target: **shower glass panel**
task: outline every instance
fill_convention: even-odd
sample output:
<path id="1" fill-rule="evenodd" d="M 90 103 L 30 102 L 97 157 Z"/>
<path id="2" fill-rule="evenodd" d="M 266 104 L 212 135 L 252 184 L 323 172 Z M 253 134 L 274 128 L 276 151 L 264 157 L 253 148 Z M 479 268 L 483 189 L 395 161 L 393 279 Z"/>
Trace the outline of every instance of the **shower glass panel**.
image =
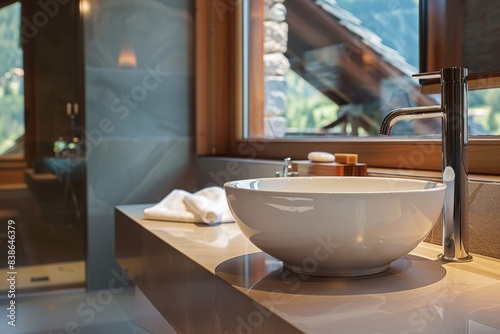
<path id="1" fill-rule="evenodd" d="M 84 107 L 82 103 L 83 89 L 81 32 L 78 0 L 54 2 L 48 7 L 45 2 L 0 0 L 0 219 L 2 228 L 0 232 L 1 270 L 16 273 L 16 293 L 85 286 L 86 196 L 86 182 L 83 140 L 84 128 Z M 15 242 L 8 243 L 11 235 L 6 234 L 8 222 L 15 228 Z M 9 244 L 16 261 L 3 260 Z M 0 282 L 0 292 L 8 290 L 7 281 Z"/>

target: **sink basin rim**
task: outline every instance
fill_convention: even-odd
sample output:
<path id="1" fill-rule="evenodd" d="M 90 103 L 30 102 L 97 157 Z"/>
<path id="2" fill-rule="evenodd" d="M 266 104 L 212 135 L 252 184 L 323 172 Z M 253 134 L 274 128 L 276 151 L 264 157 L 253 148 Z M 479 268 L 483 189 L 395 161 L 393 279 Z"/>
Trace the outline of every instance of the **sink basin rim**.
<path id="1" fill-rule="evenodd" d="M 420 191 L 427 192 L 440 191 L 447 186 L 443 183 L 433 181 L 403 178 L 381 177 L 367 177 L 345 176 L 300 176 L 298 177 L 280 177 L 258 178 L 229 181 L 224 184 L 224 188 L 232 188 L 252 192 L 275 193 L 285 193 L 288 195 L 313 194 L 319 195 L 346 194 L 393 194 L 412 193 Z M 283 184 L 289 181 L 306 183 L 310 180 L 324 186 L 321 181 L 332 181 L 330 180 L 350 182 L 354 181 L 361 184 L 369 181 L 381 184 L 386 181 L 385 185 L 398 183 L 402 182 L 420 187 L 410 188 L 412 189 L 387 189 L 381 190 L 373 189 L 369 189 L 358 191 L 353 190 L 347 191 L 342 191 L 328 190 L 318 191 L 318 189 L 304 190 L 272 189 L 263 189 L 247 187 L 241 187 L 241 185 L 257 184 L 262 183 L 270 183 Z"/>

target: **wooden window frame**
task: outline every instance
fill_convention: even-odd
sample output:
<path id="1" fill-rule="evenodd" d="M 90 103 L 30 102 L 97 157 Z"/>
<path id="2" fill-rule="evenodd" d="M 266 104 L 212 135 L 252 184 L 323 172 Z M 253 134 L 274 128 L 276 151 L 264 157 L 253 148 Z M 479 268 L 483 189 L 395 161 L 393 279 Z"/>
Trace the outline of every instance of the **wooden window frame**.
<path id="1" fill-rule="evenodd" d="M 442 167 L 441 139 L 387 137 L 375 138 L 354 138 L 350 137 L 311 139 L 269 139 L 261 138 L 261 130 L 250 130 L 250 139 L 244 139 L 242 134 L 243 100 L 242 95 L 243 67 L 242 22 L 243 0 L 196 0 L 195 34 L 196 80 L 196 154 L 202 155 L 226 156 L 253 159 L 271 159 L 280 160 L 288 156 L 294 159 L 305 159 L 309 151 L 349 152 L 358 154 L 360 160 L 372 167 L 388 168 L 402 170 L 427 170 L 440 171 Z M 469 173 L 489 175 L 500 175 L 500 139 L 493 137 L 474 137 L 469 140 Z M 479 76 L 468 81 L 471 88 L 500 87 L 500 73 L 494 72 L 485 76 Z M 263 0 L 251 0 L 250 5 L 251 20 L 257 20 L 263 16 Z M 263 95 L 258 91 L 250 91 L 250 109 L 262 112 Z M 249 60 L 251 73 L 258 73 L 259 66 L 263 66 L 261 57 L 252 56 Z M 436 87 L 431 84 L 426 87 L 427 91 L 435 91 Z M 258 121 L 258 116 L 249 121 Z M 257 87 L 250 82 L 251 89 Z"/>

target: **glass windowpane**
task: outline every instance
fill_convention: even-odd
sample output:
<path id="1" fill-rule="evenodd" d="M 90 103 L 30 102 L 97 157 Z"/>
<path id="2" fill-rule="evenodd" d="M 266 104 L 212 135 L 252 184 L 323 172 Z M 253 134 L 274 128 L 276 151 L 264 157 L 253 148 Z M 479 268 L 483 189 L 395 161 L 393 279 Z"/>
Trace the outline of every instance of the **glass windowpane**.
<path id="1" fill-rule="evenodd" d="M 20 155 L 24 154 L 24 143 L 23 139 L 25 130 L 24 125 L 24 81 L 23 58 L 23 52 L 20 41 L 20 30 L 21 8 L 20 2 L 19 2 L 0 8 L 0 156 L 11 155 Z"/>

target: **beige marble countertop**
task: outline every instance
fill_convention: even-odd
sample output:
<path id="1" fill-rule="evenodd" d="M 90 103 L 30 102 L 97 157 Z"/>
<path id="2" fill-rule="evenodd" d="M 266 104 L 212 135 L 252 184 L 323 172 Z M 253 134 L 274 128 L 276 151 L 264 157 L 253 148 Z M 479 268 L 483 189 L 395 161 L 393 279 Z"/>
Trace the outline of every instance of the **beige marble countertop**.
<path id="1" fill-rule="evenodd" d="M 128 205 L 116 208 L 145 229 L 211 273 L 221 278 L 262 306 L 242 320 L 241 332 L 247 332 L 260 324 L 271 312 L 305 333 L 500 333 L 500 260 L 474 255 L 474 261 L 469 263 L 450 263 L 439 261 L 436 257 L 441 247 L 422 242 L 414 251 L 394 262 L 389 270 L 379 274 L 361 277 L 342 278 L 338 277 L 317 277 L 295 274 L 283 269 L 281 262 L 261 252 L 249 242 L 234 223 L 212 226 L 197 224 L 155 221 L 143 219 L 143 209 L 148 205 Z"/>

